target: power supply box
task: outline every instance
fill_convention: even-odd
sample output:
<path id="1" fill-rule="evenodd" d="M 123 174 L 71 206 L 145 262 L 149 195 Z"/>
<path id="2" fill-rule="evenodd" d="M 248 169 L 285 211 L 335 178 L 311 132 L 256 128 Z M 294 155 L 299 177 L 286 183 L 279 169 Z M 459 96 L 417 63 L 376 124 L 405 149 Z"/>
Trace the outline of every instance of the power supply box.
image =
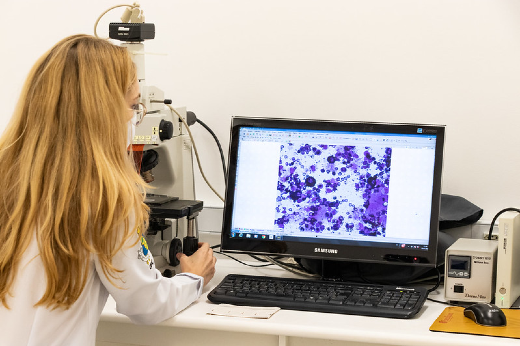
<path id="1" fill-rule="evenodd" d="M 446 250 L 445 259 L 445 298 L 450 301 L 471 302 L 482 302 L 487 303 L 491 302 L 495 294 L 495 281 L 497 252 L 498 242 L 494 241 L 478 239 L 460 238 Z"/>
<path id="2" fill-rule="evenodd" d="M 499 219 L 499 231 L 497 259 L 496 289 L 495 298 L 495 304 L 501 308 L 511 308 L 520 294 L 520 214 L 516 212 L 505 212 Z"/>

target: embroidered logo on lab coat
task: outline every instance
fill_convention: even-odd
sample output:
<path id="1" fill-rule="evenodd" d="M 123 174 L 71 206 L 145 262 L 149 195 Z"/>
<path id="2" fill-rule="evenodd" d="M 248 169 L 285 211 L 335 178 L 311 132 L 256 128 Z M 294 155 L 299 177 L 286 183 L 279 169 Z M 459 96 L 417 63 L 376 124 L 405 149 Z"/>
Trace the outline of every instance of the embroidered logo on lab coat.
<path id="1" fill-rule="evenodd" d="M 138 251 L 138 259 L 139 259 L 144 262 L 148 265 L 150 269 L 154 269 L 154 264 L 153 257 L 150 251 L 149 250 L 147 243 L 143 235 L 141 235 L 140 245 Z"/>

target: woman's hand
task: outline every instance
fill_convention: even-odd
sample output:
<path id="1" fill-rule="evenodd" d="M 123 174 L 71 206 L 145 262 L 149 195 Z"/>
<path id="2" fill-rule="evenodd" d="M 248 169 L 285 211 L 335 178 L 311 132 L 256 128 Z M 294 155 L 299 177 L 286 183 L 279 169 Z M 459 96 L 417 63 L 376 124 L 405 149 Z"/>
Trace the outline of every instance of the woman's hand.
<path id="1" fill-rule="evenodd" d="M 179 259 L 181 268 L 181 272 L 186 272 L 195 274 L 200 276 L 204 278 L 204 286 L 206 286 L 213 277 L 215 273 L 215 267 L 216 259 L 213 254 L 213 250 L 210 248 L 208 243 L 199 243 L 198 245 L 199 247 L 197 251 L 190 256 L 186 256 L 185 254 L 181 253 L 177 254 L 177 258 Z"/>

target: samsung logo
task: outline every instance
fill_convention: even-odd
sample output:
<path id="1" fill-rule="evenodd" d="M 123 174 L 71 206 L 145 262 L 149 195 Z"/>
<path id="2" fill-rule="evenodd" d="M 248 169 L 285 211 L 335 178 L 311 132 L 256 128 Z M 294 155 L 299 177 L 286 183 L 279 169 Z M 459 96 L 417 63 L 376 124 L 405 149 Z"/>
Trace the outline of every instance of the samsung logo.
<path id="1" fill-rule="evenodd" d="M 323 248 L 315 248 L 314 251 L 316 253 L 322 253 L 337 254 L 338 252 L 338 250 L 337 249 Z"/>

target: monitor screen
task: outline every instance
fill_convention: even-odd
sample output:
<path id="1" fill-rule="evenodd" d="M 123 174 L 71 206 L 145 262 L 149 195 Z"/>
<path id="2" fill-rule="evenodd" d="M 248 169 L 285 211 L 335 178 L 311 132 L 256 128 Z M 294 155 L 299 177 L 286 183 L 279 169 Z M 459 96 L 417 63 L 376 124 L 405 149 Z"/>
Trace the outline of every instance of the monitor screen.
<path id="1" fill-rule="evenodd" d="M 437 239 L 444 136 L 444 126 L 377 123 L 234 117 L 232 121 L 228 173 L 222 237 L 222 250 L 228 252 L 308 258 L 432 266 L 436 263 Z"/>

